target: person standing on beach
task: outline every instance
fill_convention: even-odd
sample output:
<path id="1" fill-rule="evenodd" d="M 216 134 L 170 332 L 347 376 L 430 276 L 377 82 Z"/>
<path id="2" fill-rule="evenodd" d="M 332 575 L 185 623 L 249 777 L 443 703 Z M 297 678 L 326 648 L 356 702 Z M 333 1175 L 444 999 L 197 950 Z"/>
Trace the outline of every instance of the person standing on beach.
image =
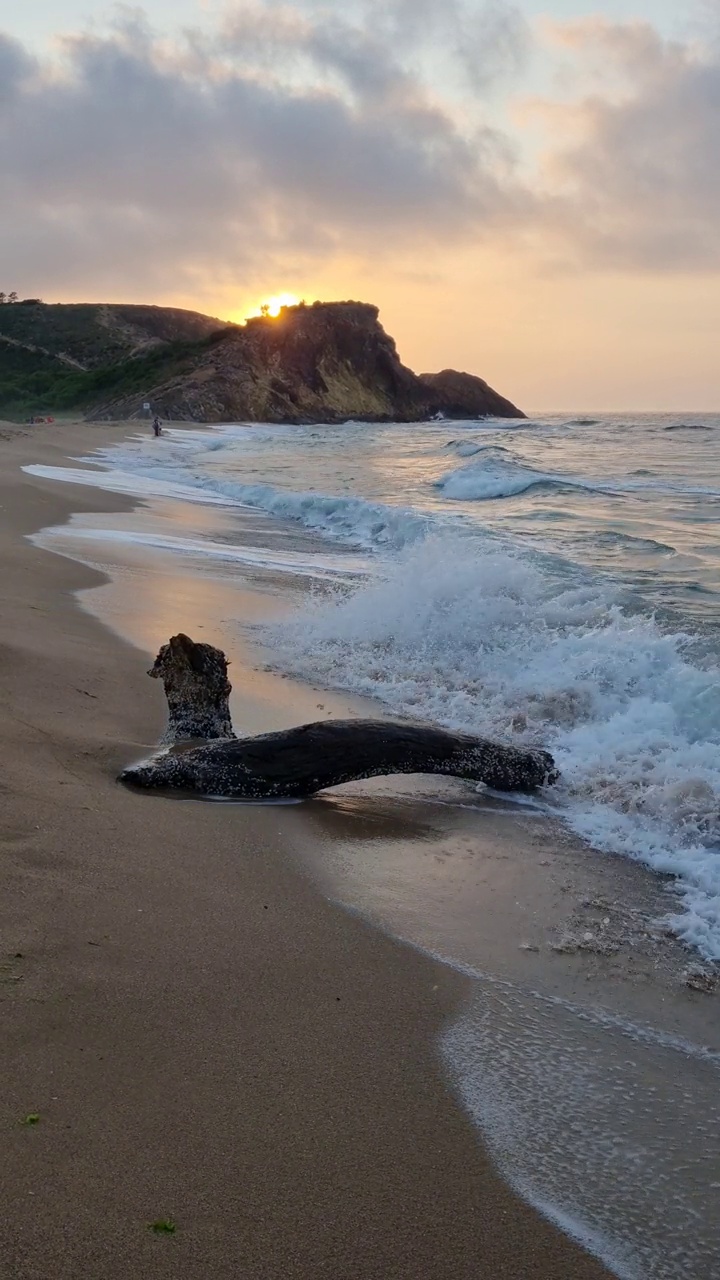
<path id="1" fill-rule="evenodd" d="M 162 431 L 161 424 L 159 417 L 155 415 L 152 422 L 154 436 L 159 437 Z"/>

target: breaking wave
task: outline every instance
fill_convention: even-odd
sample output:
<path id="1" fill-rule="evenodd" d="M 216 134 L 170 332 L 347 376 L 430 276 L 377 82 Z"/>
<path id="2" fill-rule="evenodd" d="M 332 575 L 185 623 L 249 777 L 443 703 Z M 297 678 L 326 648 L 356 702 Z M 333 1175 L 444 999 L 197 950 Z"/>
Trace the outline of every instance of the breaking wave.
<path id="1" fill-rule="evenodd" d="M 478 461 L 447 474 L 436 482 L 436 487 L 450 500 L 478 501 L 516 496 L 536 488 L 572 488 L 588 490 L 593 486 L 584 483 L 571 476 L 565 477 L 560 475 L 541 472 L 513 460 L 510 452 L 498 447 L 490 449 L 476 449 L 483 454 Z"/>
<path id="2" fill-rule="evenodd" d="M 426 536 L 432 522 L 429 514 L 391 504 L 374 503 L 358 498 L 282 489 L 266 484 L 244 484 L 222 476 L 211 476 L 190 472 L 187 468 L 147 467 L 141 472 L 128 470 L 96 471 L 31 464 L 24 469 L 30 474 L 145 497 L 168 497 L 212 505 L 250 507 L 283 519 L 296 521 L 308 529 L 366 548 L 379 547 L 398 550 Z"/>
<path id="3" fill-rule="evenodd" d="M 268 634 L 282 666 L 334 686 L 379 698 L 397 714 L 432 720 L 455 728 L 552 748 L 562 772 L 562 783 L 547 794 L 576 832 L 602 851 L 623 854 L 677 878 L 682 906 L 671 919 L 679 935 L 709 958 L 720 959 L 720 669 L 698 649 L 697 637 L 663 631 L 653 619 L 625 612 L 609 587 L 566 580 L 528 559 L 445 536 L 407 549 L 357 588 L 311 599 L 289 620 L 273 626 Z"/>
<path id="4" fill-rule="evenodd" d="M 476 501 L 512 497 L 538 489 L 583 492 L 589 494 L 617 495 L 644 491 L 681 497 L 720 497 L 718 488 L 686 484 L 681 481 L 656 478 L 647 468 L 632 473 L 636 480 L 627 475 L 617 479 L 581 478 L 577 475 L 540 471 L 519 460 L 511 451 L 501 446 L 485 446 L 470 441 L 471 447 L 459 445 L 457 454 L 474 459 L 464 466 L 448 473 L 435 482 L 435 488 L 451 501 Z"/>

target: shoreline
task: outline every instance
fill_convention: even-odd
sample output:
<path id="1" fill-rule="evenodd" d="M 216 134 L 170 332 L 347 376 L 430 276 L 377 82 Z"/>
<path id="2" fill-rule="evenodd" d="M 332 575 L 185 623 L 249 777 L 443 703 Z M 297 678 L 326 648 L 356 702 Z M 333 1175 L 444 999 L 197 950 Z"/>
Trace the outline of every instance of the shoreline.
<path id="1" fill-rule="evenodd" d="M 237 724 L 249 734 L 280 728 L 322 715 L 392 717 L 392 711 L 381 701 L 284 672 L 263 640 L 242 630 L 283 616 L 306 591 L 304 580 L 294 583 L 287 567 L 279 575 L 232 560 L 230 570 L 220 574 L 202 558 L 193 566 L 181 549 L 156 550 L 152 533 L 158 529 L 171 534 L 185 523 L 184 502 L 153 496 L 123 497 L 109 520 L 109 512 L 76 512 L 63 524 L 37 533 L 35 543 L 101 574 L 103 583 L 77 592 L 82 608 L 124 641 L 151 658 L 173 630 L 180 610 L 190 631 L 199 635 L 210 617 L 214 641 L 224 647 L 234 669 L 231 702 Z M 540 851 L 536 859 L 522 865 L 518 875 L 537 879 L 530 897 L 544 892 L 539 880 L 550 879 L 548 856 L 550 852 L 561 865 L 555 893 L 575 900 L 576 911 L 558 911 L 555 937 L 531 929 L 530 943 L 545 941 L 558 956 L 582 953 L 600 960 L 616 944 L 662 943 L 660 955 L 650 949 L 645 956 L 654 972 L 663 967 L 674 980 L 686 966 L 713 967 L 662 925 L 676 905 L 671 877 L 663 877 L 645 864 L 623 856 L 600 853 L 570 830 L 560 816 L 527 807 L 515 798 L 462 796 L 456 783 L 420 782 L 397 776 L 388 783 L 380 778 L 345 786 L 313 801 L 320 806 L 370 793 L 372 803 L 381 811 L 396 799 L 421 809 L 436 804 L 450 806 L 451 822 L 468 810 L 471 823 L 482 812 L 498 843 L 509 847 L 518 832 Z M 244 518 L 239 532 L 221 509 L 203 513 L 203 532 L 211 539 L 219 534 L 221 544 L 262 544 L 271 535 L 265 514 L 256 528 Z M 583 931 L 602 906 L 590 898 L 611 890 L 620 901 L 604 904 L 612 913 L 597 941 L 609 944 L 607 948 L 584 947 Z M 504 907 L 524 890 L 519 877 Z M 642 1005 L 623 1010 L 630 1017 L 647 1011 Z M 94 491 L 117 498 L 117 491 L 99 486 Z M 139 546 L 124 540 L 140 529 Z M 107 543 L 94 541 L 106 533 L 118 536 Z M 482 923 L 492 931 L 492 919 Z M 324 550 L 324 539 L 315 541 Z"/>
<path id="2" fill-rule="evenodd" d="M 32 546 L 23 536 L 83 512 L 132 510 L 132 499 L 30 478 L 18 470 L 23 463 L 58 461 L 127 433 L 132 428 L 57 424 L 4 438 L 0 549 L 8 595 L 2 680 L 5 812 L 3 827 L 2 982 L 6 1032 L 0 1054 L 8 1087 L 2 1104 L 9 1156 L 1 1176 L 6 1209 L 0 1243 L 13 1277 L 64 1277 L 207 1276 L 482 1277 L 530 1275 L 588 1280 L 607 1275 L 605 1268 L 520 1200 L 494 1170 L 471 1123 L 446 1084 L 434 1045 L 468 999 L 465 980 L 329 904 L 287 857 L 279 810 L 179 805 L 140 800 L 115 785 L 116 772 L 140 744 L 156 740 L 162 717 L 161 694 L 146 687 L 142 657 L 79 607 L 74 593 L 102 581 L 83 565 Z M 178 1223 L 173 1240 L 157 1239 L 146 1224 L 170 1216 Z M 31 1129 L 18 1122 L 32 1113 L 41 1118 Z"/>

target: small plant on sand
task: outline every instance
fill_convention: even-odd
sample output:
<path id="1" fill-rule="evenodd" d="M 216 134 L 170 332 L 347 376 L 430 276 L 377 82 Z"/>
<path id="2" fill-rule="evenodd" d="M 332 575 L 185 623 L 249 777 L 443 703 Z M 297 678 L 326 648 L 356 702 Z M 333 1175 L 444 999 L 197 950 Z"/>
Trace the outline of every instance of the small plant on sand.
<path id="1" fill-rule="evenodd" d="M 20 1122 L 25 1127 L 30 1127 L 38 1125 L 41 1118 L 38 1113 L 30 1113 L 24 1116 Z"/>
<path id="2" fill-rule="evenodd" d="M 176 1232 L 176 1223 L 171 1219 L 160 1219 L 148 1224 L 148 1228 L 155 1234 L 160 1235 L 174 1235 Z"/>

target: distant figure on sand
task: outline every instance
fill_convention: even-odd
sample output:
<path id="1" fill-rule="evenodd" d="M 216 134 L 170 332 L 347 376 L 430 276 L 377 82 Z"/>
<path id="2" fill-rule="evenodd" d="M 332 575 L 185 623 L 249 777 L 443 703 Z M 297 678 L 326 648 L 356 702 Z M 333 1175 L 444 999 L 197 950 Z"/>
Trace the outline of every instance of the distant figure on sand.
<path id="1" fill-rule="evenodd" d="M 155 437 L 159 437 L 161 434 L 161 423 L 159 418 L 156 414 L 152 422 L 153 432 Z"/>

